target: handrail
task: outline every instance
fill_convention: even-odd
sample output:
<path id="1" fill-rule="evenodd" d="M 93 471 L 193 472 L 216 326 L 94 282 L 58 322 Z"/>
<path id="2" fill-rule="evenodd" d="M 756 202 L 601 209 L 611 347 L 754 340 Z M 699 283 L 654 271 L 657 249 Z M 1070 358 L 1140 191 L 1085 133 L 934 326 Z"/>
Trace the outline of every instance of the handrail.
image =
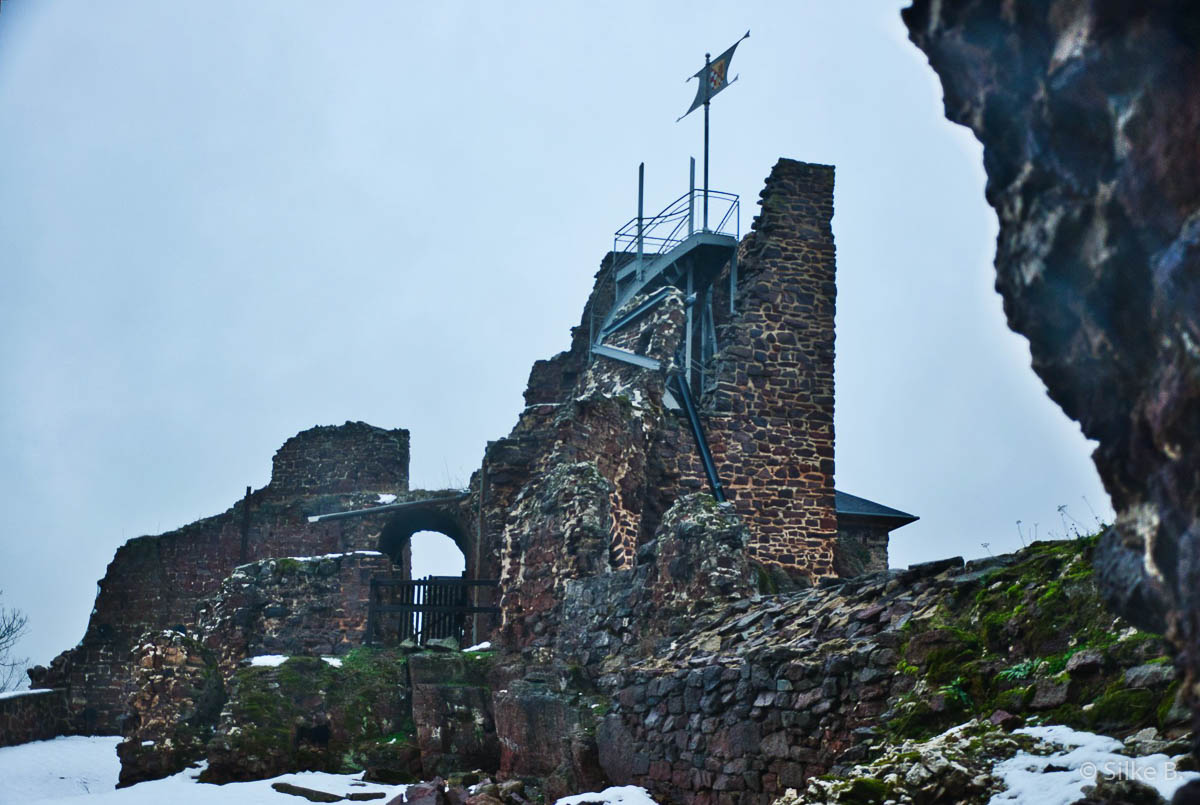
<path id="1" fill-rule="evenodd" d="M 694 199 L 703 191 L 689 191 L 671 202 L 655 216 L 640 219 L 642 253 L 647 255 L 662 254 L 685 240 L 692 231 L 702 231 L 694 226 Z M 706 231 L 710 233 L 731 235 L 740 240 L 740 200 L 737 194 L 709 189 L 708 194 L 710 211 L 719 213 L 722 203 L 726 207 L 716 226 Z M 613 253 L 637 252 L 639 243 L 639 218 L 633 217 L 614 233 Z"/>

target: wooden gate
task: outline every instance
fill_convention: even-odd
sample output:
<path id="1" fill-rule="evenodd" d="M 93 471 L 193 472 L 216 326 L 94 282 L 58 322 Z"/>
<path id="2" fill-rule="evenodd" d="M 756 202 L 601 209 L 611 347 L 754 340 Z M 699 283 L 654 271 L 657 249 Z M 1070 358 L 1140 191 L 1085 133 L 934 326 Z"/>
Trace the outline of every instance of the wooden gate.
<path id="1" fill-rule="evenodd" d="M 484 596 L 490 600 L 499 583 L 496 579 L 480 580 L 446 576 L 431 576 L 420 580 L 384 578 L 372 579 L 365 642 L 369 644 L 393 644 L 408 640 L 423 646 L 430 640 L 451 637 L 463 645 L 464 639 L 475 639 L 479 630 L 468 626 L 476 626 L 476 619 L 482 615 L 497 615 L 500 610 L 495 606 L 480 606 L 477 601 Z"/>

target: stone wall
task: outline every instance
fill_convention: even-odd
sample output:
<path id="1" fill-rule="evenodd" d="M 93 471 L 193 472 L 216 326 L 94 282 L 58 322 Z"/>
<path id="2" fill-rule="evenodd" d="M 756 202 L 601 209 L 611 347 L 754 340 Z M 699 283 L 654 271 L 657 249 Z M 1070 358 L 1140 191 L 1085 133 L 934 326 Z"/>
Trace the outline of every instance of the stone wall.
<path id="1" fill-rule="evenodd" d="M 751 532 L 751 557 L 814 577 L 833 576 L 833 544 L 837 529 L 834 507 L 834 376 L 835 252 L 832 232 L 834 168 L 780 159 L 760 195 L 761 210 L 741 247 L 735 313 L 718 331 L 720 349 L 716 357 L 715 389 L 702 398 L 710 444 L 725 488 Z"/>
<path id="2" fill-rule="evenodd" d="M 67 693 L 63 690 L 41 689 L 0 694 L 0 748 L 32 741 L 46 740 L 65 733 L 69 730 Z"/>
<path id="3" fill-rule="evenodd" d="M 448 768 L 497 766 L 496 733 L 491 720 L 486 654 L 412 655 L 411 685 L 407 655 L 364 646 L 371 578 L 391 575 L 391 558 L 374 551 L 312 557 L 291 557 L 262 560 L 238 567 L 216 592 L 198 602 L 193 633 L 170 630 L 143 635 L 133 652 L 131 687 L 123 729 L 125 739 L 118 747 L 123 785 L 164 777 L 211 755 L 214 780 L 249 779 L 301 768 L 336 770 L 347 752 L 383 777 L 420 777 L 423 765 L 430 777 Z M 271 692 L 277 683 L 288 687 L 288 694 L 276 702 Z M 250 659 L 273 654 L 266 666 L 254 665 Z M 355 699 L 382 696 L 385 701 L 355 703 Z M 387 692 L 393 682 L 401 689 Z"/>
<path id="4" fill-rule="evenodd" d="M 315 657 L 293 657 L 275 667 L 240 667 L 226 683 L 227 697 L 205 752 L 208 764 L 200 780 L 217 783 L 268 778 L 287 772 L 308 770 L 336 772 L 377 768 L 393 776 L 392 782 L 414 782 L 421 771 L 413 743 L 410 691 L 404 657 L 391 652 L 359 648 L 337 665 Z"/>
<path id="5" fill-rule="evenodd" d="M 634 566 L 639 548 L 653 538 L 665 513 L 680 495 L 708 489 L 694 440 L 682 413 L 663 408 L 663 393 L 686 328 L 682 292 L 677 290 L 634 325 L 605 341 L 660 361 L 657 371 L 589 355 L 593 311 L 606 312 L 613 296 L 607 255 L 568 351 L 534 366 L 526 393 L 527 406 L 510 436 L 490 445 L 474 488 L 486 487 L 482 520 L 488 546 L 499 542 L 502 597 L 502 637 L 514 645 L 551 646 L 566 581 Z M 725 307 L 717 316 L 719 351 L 708 373 L 700 408 L 715 460 L 734 507 L 749 527 L 748 557 L 809 579 L 832 576 L 837 527 L 833 489 L 834 246 L 831 233 L 833 169 L 781 159 L 767 180 L 752 233 L 742 242 L 734 314 Z M 717 286 L 729 283 L 727 266 Z"/>
<path id="6" fill-rule="evenodd" d="M 146 635 L 134 651 L 132 690 L 128 703 L 128 717 L 124 724 L 124 740 L 116 747 L 121 766 L 118 785 L 126 786 L 171 775 L 183 769 L 204 754 L 225 698 L 224 684 L 213 653 L 193 638 L 175 631 Z"/>
<path id="7" fill-rule="evenodd" d="M 708 367 L 699 406 L 709 445 L 726 493 L 751 530 L 750 556 L 812 579 L 835 574 L 833 555 L 837 529 L 833 488 L 834 465 L 833 394 L 835 286 L 836 261 L 831 227 L 834 168 L 780 159 L 760 195 L 761 211 L 739 250 L 735 313 L 728 306 L 729 266 L 714 280 L 714 312 L 719 350 Z M 690 430 L 682 415 L 665 420 L 653 451 L 654 474 L 650 480 L 659 497 L 648 509 L 663 512 L 679 493 L 709 487 Z"/>
<path id="8" fill-rule="evenodd" d="M 491 494 L 487 521 L 503 523 L 501 538 L 501 639 L 510 645 L 552 646 L 565 583 L 571 579 L 603 573 L 624 563 L 642 537 L 642 508 L 646 500 L 646 473 L 653 436 L 663 417 L 662 400 L 667 370 L 682 334 L 682 295 L 677 291 L 647 316 L 646 354 L 663 362 L 661 370 L 648 370 L 612 361 L 595 361 L 584 369 L 571 398 L 555 406 L 538 405 L 526 410 L 515 432 L 517 445 L 509 441 L 491 447 L 485 469 Z M 521 465 L 510 465 L 507 485 L 500 485 L 493 456 L 505 453 L 521 459 Z M 518 448 L 525 433 L 534 433 L 537 438 Z M 504 512 L 494 508 L 502 502 L 508 503 Z"/>
<path id="9" fill-rule="evenodd" d="M 302 493 L 353 493 L 368 490 L 390 490 L 401 492 L 408 490 L 409 447 L 409 432 L 404 429 L 385 430 L 360 422 L 348 422 L 342 426 L 317 426 L 288 439 L 274 456 L 272 464 L 272 483 L 279 492 Z"/>
<path id="10" fill-rule="evenodd" d="M 881 572 L 888 569 L 887 552 L 889 535 L 887 529 L 876 523 L 850 517 L 839 516 L 837 539 L 835 545 L 833 564 L 835 573 L 841 578 L 851 578 L 861 575 Z"/>
<path id="11" fill-rule="evenodd" d="M 417 652 L 361 646 L 338 658 L 295 656 L 262 665 L 219 666 L 218 657 L 193 636 L 164 632 L 147 636 L 137 650 L 134 687 L 124 741 L 118 747 L 122 786 L 168 776 L 196 762 L 208 761 L 203 780 L 216 783 L 267 778 L 289 771 L 318 770 L 338 772 L 366 769 L 368 779 L 394 784 L 478 769 L 496 770 L 500 763 L 499 739 L 493 714 L 492 652 L 439 651 Z"/>
<path id="12" fill-rule="evenodd" d="M 1095 540 L 1063 543 L 1041 543 L 1020 554 L 969 563 L 949 560 L 778 596 L 715 597 L 692 617 L 685 630 L 634 652 L 644 620 L 657 606 L 637 574 L 611 580 L 600 595 L 590 595 L 590 579 L 571 587 L 581 598 L 567 606 L 575 639 L 561 646 L 560 663 L 578 663 L 596 690 L 610 699 L 612 709 L 598 721 L 594 735 L 598 760 L 610 783 L 645 785 L 659 802 L 769 804 L 785 791 L 819 775 L 842 773 L 867 756 L 870 746 L 891 739 L 928 736 L 974 717 L 987 718 L 1001 710 L 1010 725 L 1032 716 L 1120 737 L 1149 726 L 1172 736 L 1186 735 L 1188 719 L 1162 637 L 1141 632 L 1104 610 L 1090 566 Z"/>
<path id="13" fill-rule="evenodd" d="M 29 672 L 36 686 L 65 688 L 69 691 L 73 731 L 117 735 L 131 686 L 130 655 L 143 633 L 193 625 L 197 601 L 214 592 L 237 565 L 263 558 L 377 549 L 382 522 L 376 517 L 308 523 L 308 516 L 375 505 L 380 494 L 407 494 L 407 471 L 397 462 L 407 455 L 407 432 L 376 429 L 361 423 L 349 423 L 339 428 L 315 428 L 290 439 L 276 457 L 275 467 L 284 474 L 281 485 L 273 481 L 220 514 L 161 535 L 135 538 L 119 548 L 100 583 L 95 606 L 81 644 L 54 658 L 49 668 L 37 667 Z M 343 450 L 381 476 L 359 478 L 371 486 L 347 492 L 352 474 L 342 458 L 331 458 L 331 451 Z M 328 490 L 320 488 L 316 473 L 323 468 L 333 473 Z M 398 473 L 390 482 L 383 475 L 391 471 Z"/>
<path id="14" fill-rule="evenodd" d="M 262 655 L 304 656 L 337 656 L 365 643 L 371 578 L 391 576 L 393 567 L 390 557 L 372 551 L 306 557 L 285 557 L 263 560 L 238 567 L 217 592 L 199 602 L 194 620 L 206 647 L 217 656 L 226 676 L 246 658 Z"/>
<path id="15" fill-rule="evenodd" d="M 477 769 L 492 770 L 499 768 L 500 748 L 493 710 L 493 689 L 490 675 L 492 655 L 486 652 L 451 652 L 413 653 L 408 658 L 409 682 L 412 692 L 412 716 L 424 779 Z"/>

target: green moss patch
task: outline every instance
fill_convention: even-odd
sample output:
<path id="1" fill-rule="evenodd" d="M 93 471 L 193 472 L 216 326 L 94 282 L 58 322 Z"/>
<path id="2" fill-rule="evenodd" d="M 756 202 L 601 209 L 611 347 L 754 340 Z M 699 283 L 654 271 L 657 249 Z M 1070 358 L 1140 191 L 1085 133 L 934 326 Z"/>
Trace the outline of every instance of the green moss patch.
<path id="1" fill-rule="evenodd" d="M 361 648 L 347 654 L 339 668 L 316 657 L 293 657 L 276 667 L 245 667 L 235 673 L 220 730 L 209 744 L 210 766 L 203 779 L 215 782 L 263 778 L 287 770 L 314 770 L 345 773 L 362 769 L 373 756 L 416 747 L 404 655 L 385 650 Z"/>
<path id="2" fill-rule="evenodd" d="M 970 715 L 984 718 L 997 709 L 1119 735 L 1161 722 L 1170 710 L 1172 691 L 1123 690 L 1123 672 L 1131 666 L 1165 659 L 1166 645 L 1161 637 L 1135 630 L 1106 610 L 1096 587 L 1092 565 L 1096 537 L 1037 543 L 1024 550 L 1013 564 L 997 567 L 960 586 L 931 613 L 927 609 L 905 624 L 897 671 L 916 679 L 913 689 L 898 702 L 886 727 L 895 738 L 926 738 Z M 1069 673 L 1072 658 L 1085 650 L 1093 653 Z"/>

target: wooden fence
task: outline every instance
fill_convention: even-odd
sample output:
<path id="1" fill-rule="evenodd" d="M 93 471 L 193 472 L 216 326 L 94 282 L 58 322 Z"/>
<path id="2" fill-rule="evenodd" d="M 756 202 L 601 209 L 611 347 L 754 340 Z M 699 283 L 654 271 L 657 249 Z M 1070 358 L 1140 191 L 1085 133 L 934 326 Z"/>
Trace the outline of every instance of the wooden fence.
<path id="1" fill-rule="evenodd" d="M 372 579 L 365 641 L 369 644 L 392 644 L 409 640 L 422 646 L 430 640 L 451 637 L 463 644 L 464 639 L 473 641 L 480 636 L 480 617 L 500 614 L 499 606 L 479 605 L 479 599 L 491 600 L 499 583 L 496 579 L 468 579 L 446 576 L 432 576 L 419 580 L 384 578 Z"/>

